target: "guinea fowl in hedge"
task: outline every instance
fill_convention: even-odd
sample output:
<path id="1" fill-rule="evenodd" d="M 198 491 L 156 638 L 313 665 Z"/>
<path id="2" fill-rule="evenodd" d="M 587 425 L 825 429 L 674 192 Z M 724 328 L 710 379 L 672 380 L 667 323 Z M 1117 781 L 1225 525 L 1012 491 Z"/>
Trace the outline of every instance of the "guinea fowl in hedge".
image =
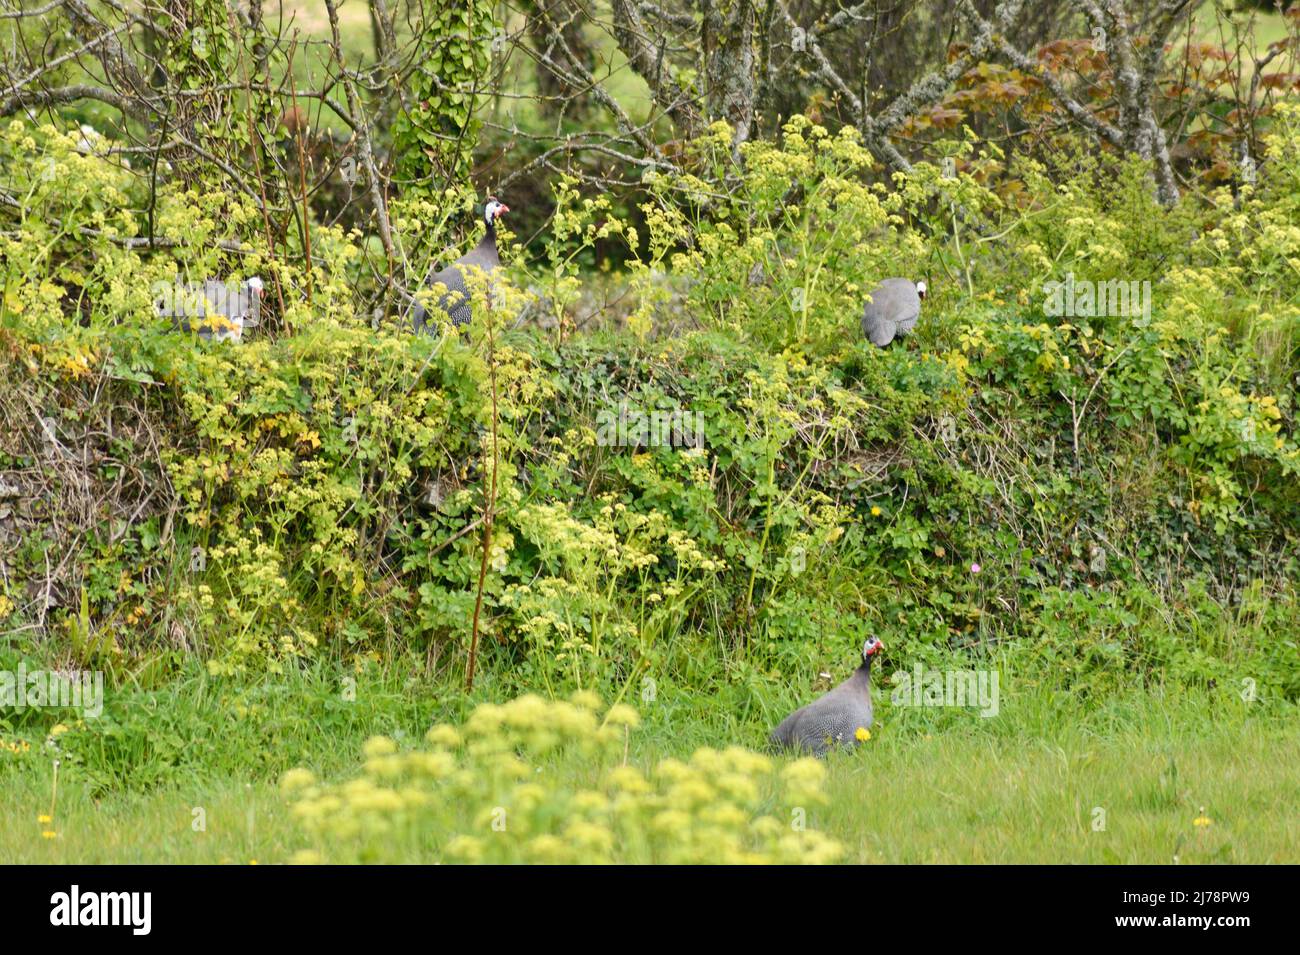
<path id="1" fill-rule="evenodd" d="M 870 300 L 865 304 L 862 325 L 864 335 L 874 344 L 881 348 L 886 347 L 896 336 L 904 336 L 911 332 L 918 321 L 921 304 L 927 294 L 926 282 L 902 278 L 889 278 L 882 281 L 870 294 Z"/>
<path id="2" fill-rule="evenodd" d="M 871 636 L 863 646 L 861 664 L 849 678 L 814 701 L 791 714 L 771 733 L 770 742 L 777 748 L 804 750 L 821 757 L 835 746 L 854 746 L 869 737 L 868 730 L 873 720 L 870 680 L 873 657 L 884 647 L 880 640 Z"/>
<path id="3" fill-rule="evenodd" d="M 443 288 L 434 308 L 450 319 L 454 325 L 466 325 L 471 319 L 471 291 L 466 280 L 466 275 L 474 275 L 479 270 L 489 276 L 501 266 L 496 241 L 496 220 L 509 210 L 508 206 L 489 196 L 484 208 L 485 234 L 475 247 L 444 269 L 433 275 L 428 284 L 432 288 Z M 425 331 L 429 326 L 429 311 L 417 302 L 412 312 L 415 332 Z"/>
<path id="4" fill-rule="evenodd" d="M 172 291 L 170 305 L 163 308 L 163 312 L 171 316 L 176 327 L 183 331 L 196 333 L 203 340 L 229 341 L 240 342 L 246 328 L 254 327 L 260 324 L 261 305 L 264 294 L 264 284 L 259 277 L 253 276 L 239 284 L 210 279 L 199 285 L 184 286 Z"/>

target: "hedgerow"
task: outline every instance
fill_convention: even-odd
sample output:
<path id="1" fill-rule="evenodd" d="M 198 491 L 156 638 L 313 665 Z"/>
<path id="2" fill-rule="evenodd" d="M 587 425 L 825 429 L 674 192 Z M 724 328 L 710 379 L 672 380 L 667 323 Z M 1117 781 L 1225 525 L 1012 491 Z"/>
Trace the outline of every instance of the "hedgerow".
<path id="1" fill-rule="evenodd" d="M 640 236 L 602 201 L 561 185 L 554 254 L 513 266 L 516 282 L 461 335 L 412 337 L 393 315 L 373 322 L 355 278 L 361 237 L 314 225 L 311 263 L 260 247 L 257 209 L 238 196 L 159 188 L 153 227 L 189 242 L 151 247 L 133 179 L 54 128 L 12 122 L 0 143 L 6 168 L 23 171 L 24 212 L 0 238 L 3 272 L 0 478 L 13 490 L 0 511 L 4 569 L 0 614 L 26 653 L 35 635 L 58 655 L 154 681 L 195 653 L 216 673 L 285 666 L 303 658 L 402 652 L 459 675 L 472 634 L 489 478 L 497 484 L 480 622 L 491 678 L 514 691 L 645 693 L 661 681 L 764 680 L 848 661 L 868 631 L 915 659 L 1013 649 L 1081 688 L 1136 674 L 1201 683 L 1242 676 L 1293 699 L 1300 690 L 1296 592 L 1297 464 L 1294 180 L 1300 168 L 1296 114 L 1280 111 L 1259 190 L 1163 210 L 1147 198 L 1140 166 L 1100 160 L 1068 180 L 1029 169 L 1017 203 L 922 164 L 893 191 L 861 185 L 870 158 L 849 132 L 833 136 L 800 117 L 777 144 L 755 144 L 733 158 L 725 129 L 694 147 L 737 185 L 723 203 L 689 178 L 649 184 Z M 264 326 L 238 346 L 179 334 L 152 307 L 156 283 L 257 273 L 271 290 Z M 576 336 L 512 323 L 534 287 L 542 297 L 528 308 L 563 317 L 581 292 L 573 256 L 619 236 L 628 246 L 628 304 L 606 329 Z M 925 272 L 933 289 L 918 336 L 883 352 L 860 340 L 860 302 L 876 277 Z M 1045 286 L 1066 276 L 1152 281 L 1151 316 L 1048 315 Z M 699 423 L 700 442 L 661 440 L 643 428 L 610 443 L 609 415 L 625 407 Z"/>

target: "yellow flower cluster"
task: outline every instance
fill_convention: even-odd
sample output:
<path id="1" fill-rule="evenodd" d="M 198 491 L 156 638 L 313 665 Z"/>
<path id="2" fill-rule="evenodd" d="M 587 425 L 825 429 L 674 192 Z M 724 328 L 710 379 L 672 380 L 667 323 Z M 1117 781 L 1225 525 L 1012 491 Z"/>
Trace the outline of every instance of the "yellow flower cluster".
<path id="1" fill-rule="evenodd" d="M 688 760 L 664 759 L 648 771 L 624 762 L 626 735 L 640 720 L 634 708 L 619 703 L 605 710 L 590 692 L 553 702 L 529 694 L 504 704 L 480 704 L 460 728 L 440 724 L 426 734 L 427 747 L 403 752 L 393 740 L 377 736 L 366 743 L 361 775 L 338 785 L 324 787 L 305 769 L 292 770 L 282 778 L 282 791 L 292 802 L 292 814 L 316 845 L 293 856 L 296 862 L 339 861 L 501 863 L 826 863 L 842 857 L 842 847 L 804 824 L 810 810 L 823 802 L 824 767 L 813 758 L 794 761 L 780 769 L 766 756 L 737 747 L 698 749 Z"/>

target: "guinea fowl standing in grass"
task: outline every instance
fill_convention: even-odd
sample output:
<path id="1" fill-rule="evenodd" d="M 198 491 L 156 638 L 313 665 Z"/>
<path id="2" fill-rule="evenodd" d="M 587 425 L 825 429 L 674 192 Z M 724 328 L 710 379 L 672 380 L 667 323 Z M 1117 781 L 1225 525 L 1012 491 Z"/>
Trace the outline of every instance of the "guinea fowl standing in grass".
<path id="1" fill-rule="evenodd" d="M 435 307 L 457 325 L 467 324 L 471 318 L 471 291 L 465 278 L 479 270 L 489 276 L 501 266 L 496 241 L 496 220 L 510 209 L 493 197 L 489 197 L 484 208 L 485 234 L 476 246 L 449 266 L 432 276 L 428 284 L 432 288 L 443 287 Z M 412 312 L 415 332 L 425 331 L 429 326 L 429 313 L 418 301 Z"/>
<path id="2" fill-rule="evenodd" d="M 816 700 L 792 713 L 771 733 L 770 741 L 777 748 L 808 750 L 819 757 L 835 746 L 853 746 L 869 736 L 867 731 L 874 720 L 870 690 L 870 676 L 873 657 L 884 646 L 875 636 L 868 638 L 862 649 L 862 663 L 849 678 Z"/>
<path id="3" fill-rule="evenodd" d="M 927 287 L 924 281 L 915 282 L 904 278 L 889 278 L 884 280 L 871 292 L 870 299 L 865 305 L 862 323 L 863 333 L 872 343 L 882 348 L 888 345 L 897 335 L 904 336 L 912 331 L 918 321 L 921 304 L 926 295 Z"/>

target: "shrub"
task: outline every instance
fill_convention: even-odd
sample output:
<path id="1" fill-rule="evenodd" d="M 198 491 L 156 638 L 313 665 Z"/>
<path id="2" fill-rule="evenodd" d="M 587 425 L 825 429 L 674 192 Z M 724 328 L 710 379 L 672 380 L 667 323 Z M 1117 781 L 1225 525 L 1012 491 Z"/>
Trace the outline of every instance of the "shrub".
<path id="1" fill-rule="evenodd" d="M 137 242 L 145 198 L 101 156 L 81 154 L 58 130 L 11 123 L 0 146 L 31 193 L 30 211 L 3 242 L 0 405 L 17 426 L 2 437 L 0 471 L 21 490 L 16 507 L 0 500 L 4 620 L 57 634 L 52 653 L 103 662 L 117 678 L 151 679 L 191 652 L 217 672 L 282 668 L 303 657 L 412 654 L 431 671 L 460 672 L 470 636 L 489 475 L 496 477 L 495 521 L 483 582 L 482 649 L 495 692 L 625 691 L 640 684 L 790 686 L 789 676 L 850 666 L 865 634 L 876 630 L 900 654 L 929 658 L 1003 641 L 1050 638 L 1064 661 L 1153 593 L 1163 612 L 1136 615 L 1148 629 L 1173 616 L 1188 580 L 1203 583 L 1212 619 L 1230 622 L 1244 588 L 1257 585 L 1289 607 L 1300 490 L 1286 327 L 1296 282 L 1279 258 L 1248 250 L 1264 237 L 1284 254 L 1300 128 L 1279 120 L 1258 192 L 1165 210 L 1151 204 L 1137 165 L 1099 161 L 1070 179 L 1030 169 L 1020 205 L 993 194 L 969 171 L 951 180 L 923 163 L 892 193 L 862 184 L 869 157 L 850 131 L 834 136 L 797 117 L 778 144 L 749 144 L 738 167 L 721 129 L 691 147 L 734 188 L 716 195 L 689 177 L 659 177 L 648 192 L 642 234 L 614 217 L 610 203 L 561 183 L 553 245 L 534 267 L 545 310 L 563 320 L 581 291 L 576 262 L 603 242 L 627 245 L 628 327 L 575 336 L 509 327 L 528 296 L 509 284 L 463 333 L 436 341 L 367 315 L 357 235 L 315 228 L 311 268 L 259 249 L 259 216 L 240 199 L 162 186 L 154 214 L 196 242 L 150 250 Z M 152 313 L 152 282 L 258 270 L 271 280 L 270 325 L 237 347 L 176 334 Z M 867 283 L 920 264 L 944 270 L 915 336 L 882 351 L 860 341 L 858 323 Z M 1151 276 L 1156 301 L 1149 317 L 1047 315 L 1043 285 L 1062 267 L 1096 280 Z M 625 405 L 698 421 L 702 440 L 678 447 L 640 432 L 610 440 L 609 415 Z M 1173 637 L 1117 642 L 1124 665 L 1211 680 L 1204 655 L 1176 653 Z M 1294 692 L 1284 613 L 1267 619 L 1248 643 L 1268 684 Z M 48 157 L 68 180 L 55 190 L 35 172 Z M 396 220 L 400 229 L 435 213 L 418 200 Z M 1091 667 L 1068 665 L 1061 678 L 1090 680 Z M 1252 288 L 1239 263 L 1265 275 Z"/>

